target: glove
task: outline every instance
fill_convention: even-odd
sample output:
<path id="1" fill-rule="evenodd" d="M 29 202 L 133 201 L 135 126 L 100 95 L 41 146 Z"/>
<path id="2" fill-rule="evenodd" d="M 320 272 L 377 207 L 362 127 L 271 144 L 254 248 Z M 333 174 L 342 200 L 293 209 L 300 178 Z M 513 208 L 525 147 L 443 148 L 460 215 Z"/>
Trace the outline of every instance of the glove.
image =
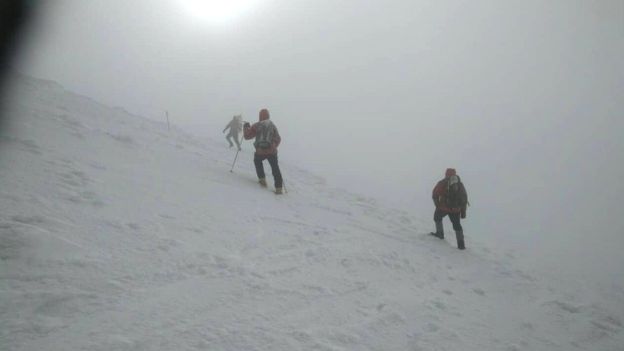
<path id="1" fill-rule="evenodd" d="M 244 125 L 244 127 L 245 129 L 250 128 L 250 123 L 249 122 L 245 122 Z"/>
<path id="2" fill-rule="evenodd" d="M 461 213 L 461 217 L 462 219 L 466 218 L 466 209 L 464 208 L 462 208 Z"/>

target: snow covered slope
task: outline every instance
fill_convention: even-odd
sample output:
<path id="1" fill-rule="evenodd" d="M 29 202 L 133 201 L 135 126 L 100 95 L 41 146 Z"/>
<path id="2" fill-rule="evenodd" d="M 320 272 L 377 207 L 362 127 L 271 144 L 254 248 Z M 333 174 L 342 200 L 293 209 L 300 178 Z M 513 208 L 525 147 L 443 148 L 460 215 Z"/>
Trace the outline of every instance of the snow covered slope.
<path id="1" fill-rule="evenodd" d="M 375 201 L 329 187 L 323 180 L 292 164 L 282 163 L 288 194 L 279 197 L 256 185 L 249 142 L 245 145 L 233 174 L 228 172 L 235 153 L 222 141 L 203 140 L 157 123 L 68 92 L 55 83 L 22 77 L 15 79 L 13 94 L 8 97 L 10 123 L 0 133 L 0 344 L 3 350 L 477 350 L 624 350 L 624 289 L 619 281 L 610 286 L 585 286 L 583 282 L 563 281 L 547 273 L 520 270 L 511 254 L 499 253 L 467 236 L 468 251 L 457 251 L 452 234 L 444 242 L 428 236 L 431 213 L 412 213 L 379 207 Z"/>

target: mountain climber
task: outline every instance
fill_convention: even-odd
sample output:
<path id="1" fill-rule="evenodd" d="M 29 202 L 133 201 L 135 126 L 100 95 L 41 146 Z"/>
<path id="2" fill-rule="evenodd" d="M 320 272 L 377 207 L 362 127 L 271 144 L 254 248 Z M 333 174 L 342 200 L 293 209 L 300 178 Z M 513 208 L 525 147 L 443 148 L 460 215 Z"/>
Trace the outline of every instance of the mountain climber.
<path id="1" fill-rule="evenodd" d="M 444 240 L 444 233 L 442 220 L 447 214 L 453 224 L 453 228 L 456 234 L 458 249 L 462 250 L 466 249 L 464 240 L 463 229 L 460 222 L 460 218 L 466 218 L 466 207 L 469 205 L 466 190 L 460 178 L 456 173 L 456 169 L 448 168 L 445 173 L 445 178 L 439 181 L 432 191 L 432 196 L 436 209 L 434 213 L 434 220 L 437 231 L 430 234 Z"/>
<path id="2" fill-rule="evenodd" d="M 235 146 L 230 139 L 233 138 L 240 152 L 241 148 L 240 142 L 238 137 L 240 130 L 241 132 L 242 116 L 240 115 L 235 115 L 229 123 L 228 123 L 223 131 L 224 134 L 227 129 L 230 130 L 226 137 L 226 139 L 231 147 Z"/>
<path id="3" fill-rule="evenodd" d="M 266 108 L 259 111 L 259 121 L 252 125 L 246 122 L 244 126 L 244 138 L 247 140 L 255 138 L 254 145 L 255 148 L 254 163 L 259 181 L 259 184 L 265 188 L 267 185 L 263 165 L 264 159 L 268 160 L 272 170 L 272 174 L 274 178 L 275 194 L 282 194 L 283 190 L 283 179 L 278 164 L 277 149 L 281 141 L 281 138 L 276 126 L 270 119 L 269 111 Z"/>

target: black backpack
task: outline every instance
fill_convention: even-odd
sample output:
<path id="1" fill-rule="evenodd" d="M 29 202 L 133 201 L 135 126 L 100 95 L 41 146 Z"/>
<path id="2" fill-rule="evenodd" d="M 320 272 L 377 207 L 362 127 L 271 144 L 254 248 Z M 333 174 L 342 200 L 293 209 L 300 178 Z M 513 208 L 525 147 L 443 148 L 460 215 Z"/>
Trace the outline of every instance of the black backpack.
<path id="1" fill-rule="evenodd" d="M 451 176 L 447 181 L 446 201 L 447 205 L 451 208 L 460 208 L 464 205 L 461 192 L 461 182 L 458 176 Z"/>
<path id="2" fill-rule="evenodd" d="M 255 147 L 259 149 L 269 149 L 272 145 L 275 128 L 273 124 L 270 120 L 266 120 L 257 124 L 256 129 L 256 138 L 254 144 Z"/>

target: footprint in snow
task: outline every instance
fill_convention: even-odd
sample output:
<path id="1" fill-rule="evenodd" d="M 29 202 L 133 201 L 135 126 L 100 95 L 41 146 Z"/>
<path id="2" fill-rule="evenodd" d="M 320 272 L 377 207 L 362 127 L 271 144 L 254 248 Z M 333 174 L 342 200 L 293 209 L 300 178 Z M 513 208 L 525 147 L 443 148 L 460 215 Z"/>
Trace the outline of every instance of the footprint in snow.
<path id="1" fill-rule="evenodd" d="M 36 155 L 42 155 L 41 148 L 34 141 L 30 140 L 25 140 L 13 137 L 7 136 L 0 136 L 0 142 L 3 142 L 17 145 L 18 148 L 22 150 L 30 153 Z"/>
<path id="2" fill-rule="evenodd" d="M 14 221 L 14 222 L 33 225 L 42 224 L 46 222 L 45 218 L 43 216 L 37 215 L 28 216 L 22 215 L 15 215 L 10 218 Z"/>
<path id="3" fill-rule="evenodd" d="M 401 216 L 400 215 L 399 220 L 402 224 L 411 224 L 411 219 L 405 216 Z"/>
<path id="4" fill-rule="evenodd" d="M 581 309 L 581 307 L 574 306 L 571 304 L 562 301 L 556 300 L 545 303 L 544 305 L 557 308 L 559 310 L 574 314 L 579 313 Z"/>
<path id="5" fill-rule="evenodd" d="M 486 295 L 485 294 L 485 291 L 481 289 L 477 288 L 476 288 L 472 290 L 474 291 L 472 292 L 474 292 L 479 295 L 482 296 Z"/>
<path id="6" fill-rule="evenodd" d="M 107 170 L 107 167 L 101 164 L 96 162 L 91 162 L 93 163 L 89 163 L 89 166 L 94 169 L 101 171 L 103 171 Z"/>
<path id="7" fill-rule="evenodd" d="M 92 191 L 80 191 L 76 194 L 70 195 L 65 199 L 71 202 L 79 205 L 86 204 L 84 203 L 91 205 L 95 207 L 102 207 L 106 204 L 102 201 L 98 194 Z"/>
<path id="8" fill-rule="evenodd" d="M 432 304 L 434 308 L 444 311 L 448 310 L 447 309 L 447 307 L 443 302 L 439 301 L 433 301 Z"/>
<path id="9" fill-rule="evenodd" d="M 607 317 L 592 320 L 591 323 L 595 328 L 607 334 L 618 333 L 622 330 L 622 324 L 620 320 L 614 317 L 610 316 L 605 316 Z"/>

